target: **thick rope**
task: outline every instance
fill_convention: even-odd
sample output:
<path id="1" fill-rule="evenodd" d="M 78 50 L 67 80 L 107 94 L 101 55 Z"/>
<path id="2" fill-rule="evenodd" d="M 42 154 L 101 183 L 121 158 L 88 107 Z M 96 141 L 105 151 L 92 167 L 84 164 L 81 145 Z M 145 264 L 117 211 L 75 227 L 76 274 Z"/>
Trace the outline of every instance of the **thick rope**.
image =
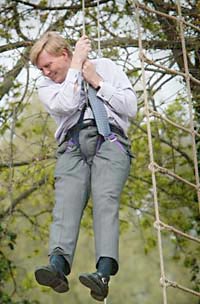
<path id="1" fill-rule="evenodd" d="M 175 75 L 179 75 L 183 77 L 186 77 L 186 74 L 182 72 L 168 68 L 167 68 L 164 66 L 160 64 L 156 63 L 152 60 L 146 57 L 143 53 L 144 59 L 145 62 L 151 64 L 149 65 L 154 65 L 156 67 L 164 70 L 169 74 Z M 199 84 L 200 84 L 200 80 L 197 79 L 190 74 L 189 73 L 189 77 L 194 83 Z"/>
<path id="2" fill-rule="evenodd" d="M 185 71 L 186 76 L 185 77 L 187 88 L 187 93 L 189 104 L 190 124 L 191 133 L 192 137 L 192 145 L 194 164 L 195 176 L 196 180 L 197 190 L 197 194 L 199 206 L 199 212 L 200 210 L 200 190 L 199 175 L 198 168 L 197 153 L 196 140 L 194 132 L 193 110 L 192 104 L 190 80 L 190 76 L 188 64 L 186 47 L 184 33 L 183 24 L 183 20 L 181 12 L 180 0 L 177 0 L 178 14 L 179 14 L 178 23 L 179 23 L 181 39 L 183 54 L 184 65 Z"/>
<path id="3" fill-rule="evenodd" d="M 100 26 L 100 9 L 99 0 L 97 0 L 97 27 L 98 41 L 97 39 L 98 43 L 98 56 L 100 59 L 101 55 L 101 44 L 99 43 L 101 43 L 100 39 L 101 41 Z"/>
<path id="4" fill-rule="evenodd" d="M 200 293 L 193 290 L 185 287 L 175 282 L 168 280 L 165 276 L 162 249 L 161 234 L 161 230 L 166 229 L 171 231 L 176 234 L 178 234 L 193 241 L 200 243 L 200 240 L 177 229 L 164 223 L 159 220 L 159 211 L 157 197 L 157 192 L 155 172 L 159 172 L 172 176 L 197 190 L 198 201 L 199 203 L 200 191 L 199 178 L 195 136 L 199 136 L 199 134 L 195 131 L 194 126 L 192 110 L 192 104 L 190 83 L 191 79 L 193 82 L 200 83 L 200 81 L 190 75 L 188 66 L 183 27 L 184 25 L 188 25 L 182 17 L 181 12 L 181 8 L 179 0 L 177 4 L 178 10 L 179 18 L 172 17 L 177 21 L 180 28 L 181 43 L 182 45 L 184 63 L 185 73 L 180 72 L 165 68 L 164 66 L 160 65 L 149 59 L 145 56 L 142 44 L 141 31 L 139 16 L 139 6 L 141 9 L 141 5 L 137 2 L 133 1 L 136 6 L 136 13 L 138 29 L 139 51 L 139 55 L 141 63 L 142 77 L 143 86 L 144 92 L 145 108 L 147 123 L 147 131 L 149 147 L 150 161 L 149 169 L 151 170 L 152 174 L 152 178 L 154 201 L 155 211 L 156 217 L 156 221 L 154 225 L 157 230 L 158 234 L 158 242 L 160 258 L 161 277 L 160 281 L 163 288 L 163 298 L 164 304 L 167 303 L 166 288 L 170 286 L 178 288 L 183 291 L 190 293 L 199 297 Z M 185 78 L 187 86 L 187 93 L 189 104 L 190 124 L 190 128 L 185 128 L 165 118 L 156 112 L 149 109 L 148 104 L 148 98 L 147 94 L 145 77 L 144 66 L 145 62 L 152 64 L 162 69 L 163 69 L 169 73 L 179 75 Z M 192 140 L 193 157 L 194 163 L 196 185 L 179 176 L 175 174 L 171 171 L 165 168 L 159 166 L 154 162 L 153 151 L 151 128 L 150 119 L 150 114 L 165 120 L 175 126 L 191 134 Z M 166 18 L 171 18 L 171 16 L 165 15 Z M 153 11 L 159 14 L 161 12 Z M 147 6 L 145 8 L 146 10 L 148 10 Z M 142 8 L 144 9 L 143 5 Z"/>
<path id="5" fill-rule="evenodd" d="M 99 20 L 100 14 L 99 4 L 99 0 L 97 2 L 97 8 L 98 14 L 97 12 L 98 23 L 97 28 L 98 26 L 98 55 L 100 58 L 101 53 L 100 46 L 100 24 Z M 86 34 L 85 19 L 85 2 L 86 1 L 82 0 L 82 7 L 83 23 L 83 27 L 82 32 L 84 36 Z M 84 81 L 84 88 L 86 95 L 87 100 L 88 100 L 87 87 L 87 85 Z M 104 304 L 107 304 L 107 298 L 104 299 Z"/>
<path id="6" fill-rule="evenodd" d="M 161 16 L 166 18 L 169 19 L 176 21 L 177 21 L 177 17 L 173 16 L 171 16 L 167 14 L 161 12 L 146 6 L 147 5 L 141 4 L 138 2 L 138 7 L 149 12 L 154 13 Z M 183 19 L 183 23 L 188 26 L 194 29 L 199 32 L 200 32 L 200 28 L 199 27 L 194 25 L 194 24 L 187 22 L 184 20 Z M 131 1 L 133 0 L 128 0 L 130 3 L 131 5 Z"/>
<path id="7" fill-rule="evenodd" d="M 200 136 L 200 134 L 194 130 L 194 126 L 192 110 L 192 105 L 190 81 L 200 84 L 200 81 L 192 76 L 189 72 L 184 34 L 184 25 L 187 25 L 199 31 L 199 28 L 187 22 L 182 18 L 180 1 L 177 0 L 178 13 L 179 17 L 170 16 L 155 10 L 151 9 L 144 5 L 140 4 L 135 0 L 128 0 L 129 4 L 133 4 L 136 13 L 136 17 L 138 32 L 139 54 L 141 65 L 142 79 L 144 94 L 145 111 L 147 122 L 147 130 L 150 161 L 149 168 L 152 175 L 152 179 L 154 202 L 156 220 L 154 225 L 157 230 L 158 245 L 159 251 L 161 277 L 160 281 L 163 292 L 163 303 L 167 304 L 167 294 L 166 290 L 169 286 L 178 288 L 183 291 L 188 292 L 199 297 L 200 293 L 185 287 L 167 279 L 165 274 L 161 231 L 164 229 L 169 230 L 174 233 L 180 235 L 193 241 L 200 242 L 200 240 L 191 236 L 160 221 L 159 209 L 156 178 L 156 172 L 160 172 L 177 179 L 182 182 L 196 189 L 200 211 L 200 187 L 196 146 L 196 136 Z M 139 14 L 139 9 L 143 9 L 167 18 L 171 18 L 177 21 L 180 29 L 180 35 L 183 54 L 184 66 L 185 72 L 181 72 L 167 68 L 164 66 L 156 63 L 145 56 L 142 41 L 142 35 Z M 187 93 L 189 105 L 190 123 L 190 128 L 186 128 L 175 123 L 149 108 L 148 101 L 148 96 L 146 88 L 145 67 L 145 62 L 160 68 L 164 70 L 168 73 L 178 75 L 185 78 L 187 87 Z M 196 185 L 175 174 L 171 171 L 158 165 L 154 161 L 154 153 L 152 139 L 151 125 L 150 118 L 152 115 L 164 120 L 178 128 L 191 134 L 192 139 L 192 143 L 194 166 Z M 98 11 L 97 15 L 98 21 L 98 56 L 101 57 L 100 42 L 100 31 L 99 0 L 98 3 Z M 82 1 L 83 9 L 83 34 L 85 34 L 85 4 L 84 0 Z M 104 304 L 108 302 L 104 299 Z"/>
<path id="8" fill-rule="evenodd" d="M 195 291 L 191 289 L 181 285 L 176 282 L 166 279 L 165 278 L 165 282 L 162 282 L 161 280 L 161 285 L 164 284 L 168 287 L 171 287 L 179 289 L 183 291 L 191 294 L 195 296 L 200 297 L 200 292 Z"/>
<path id="9" fill-rule="evenodd" d="M 156 111 L 152 110 L 150 110 L 151 115 L 161 119 L 174 126 L 177 128 L 178 128 L 188 133 L 193 134 L 198 137 L 200 137 L 200 133 L 199 133 L 195 130 L 190 131 L 192 130 L 189 128 L 184 127 L 178 124 L 173 121 L 162 115 Z"/>
<path id="10" fill-rule="evenodd" d="M 85 35 L 86 34 L 85 23 L 85 0 L 82 0 L 82 24 L 83 22 L 82 29 L 82 34 Z"/>
<path id="11" fill-rule="evenodd" d="M 142 41 L 142 36 L 140 23 L 139 12 L 139 8 L 137 3 L 135 3 L 136 18 L 137 24 L 138 33 L 139 51 L 139 56 L 141 64 L 142 78 L 143 87 L 144 91 L 144 96 L 145 108 L 147 123 L 147 127 L 148 141 L 150 158 L 150 162 L 154 164 L 154 157 L 152 140 L 152 136 L 150 119 L 150 115 L 148 103 L 148 95 L 146 87 L 146 82 L 144 64 L 143 48 Z M 157 234 L 159 251 L 160 263 L 161 278 L 164 282 L 165 280 L 164 260 L 163 256 L 162 239 L 160 225 L 157 230 Z M 157 188 L 156 179 L 154 167 L 151 169 L 152 175 L 153 193 L 154 199 L 155 213 L 156 221 L 160 222 L 159 213 L 158 201 Z M 167 298 L 166 285 L 164 284 L 162 285 L 163 295 L 163 304 L 167 304 Z"/>
<path id="12" fill-rule="evenodd" d="M 178 180 L 194 188 L 198 191 L 199 188 L 197 184 L 192 183 L 176 174 L 170 170 L 160 166 L 155 162 L 151 162 L 149 165 L 149 169 L 150 171 L 159 172 L 161 173 L 177 179 Z"/>
<path id="13" fill-rule="evenodd" d="M 157 230 L 159 225 L 160 226 L 162 230 L 163 229 L 173 232 L 175 234 L 179 235 L 195 242 L 200 243 L 200 239 L 192 236 L 188 234 L 184 233 L 181 231 L 177 229 L 172 226 L 166 224 L 160 221 L 161 222 L 154 222 L 154 226 Z"/>
<path id="14" fill-rule="evenodd" d="M 86 31 L 85 20 L 85 0 L 82 0 L 82 35 L 86 35 Z M 88 85 L 85 80 L 83 83 L 84 91 L 86 100 L 86 104 L 87 106 L 89 102 L 88 99 Z"/>

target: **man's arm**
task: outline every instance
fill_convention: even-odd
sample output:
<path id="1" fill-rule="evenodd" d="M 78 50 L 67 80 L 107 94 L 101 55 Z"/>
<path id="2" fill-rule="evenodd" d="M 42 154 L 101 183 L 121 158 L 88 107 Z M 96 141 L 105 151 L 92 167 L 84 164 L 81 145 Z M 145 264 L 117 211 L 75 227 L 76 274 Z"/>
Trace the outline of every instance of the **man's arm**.
<path id="1" fill-rule="evenodd" d="M 137 110 L 137 97 L 127 76 L 114 62 L 109 59 L 104 58 L 99 60 L 97 67 L 92 63 L 88 59 L 83 65 L 82 73 L 85 80 L 89 83 L 96 89 L 98 88 L 97 96 L 99 97 L 116 113 L 130 117 L 135 117 Z"/>

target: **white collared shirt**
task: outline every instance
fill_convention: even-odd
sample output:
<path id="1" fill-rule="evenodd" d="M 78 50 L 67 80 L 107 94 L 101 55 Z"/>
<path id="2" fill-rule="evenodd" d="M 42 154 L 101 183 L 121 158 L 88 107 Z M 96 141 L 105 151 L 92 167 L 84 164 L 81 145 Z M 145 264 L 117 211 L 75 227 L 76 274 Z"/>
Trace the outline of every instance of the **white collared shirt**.
<path id="1" fill-rule="evenodd" d="M 51 79 L 44 77 L 38 86 L 38 91 L 39 97 L 46 109 L 56 122 L 57 126 L 55 137 L 59 143 L 62 141 L 67 133 L 67 130 L 76 124 L 80 116 L 81 111 L 86 102 L 86 95 L 81 85 L 83 79 L 80 71 L 69 68 L 66 78 L 63 83 L 54 83 Z M 129 118 L 135 117 L 137 110 L 137 98 L 130 82 L 125 73 L 112 60 L 105 58 L 91 60 L 95 65 L 97 73 L 102 77 L 104 81 L 101 87 L 97 92 L 97 96 L 103 100 L 108 114 L 109 122 L 122 128 L 126 135 L 129 125 Z M 94 118 L 90 107 L 87 107 L 84 115 L 84 119 Z M 78 83 L 78 87 L 74 85 Z"/>

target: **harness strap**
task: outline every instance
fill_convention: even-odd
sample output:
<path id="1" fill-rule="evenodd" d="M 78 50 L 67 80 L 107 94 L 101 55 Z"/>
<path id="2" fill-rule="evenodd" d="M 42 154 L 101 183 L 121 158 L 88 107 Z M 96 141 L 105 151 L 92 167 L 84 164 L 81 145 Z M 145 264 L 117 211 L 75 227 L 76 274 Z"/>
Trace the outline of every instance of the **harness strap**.
<path id="1" fill-rule="evenodd" d="M 73 139 L 74 142 L 78 145 L 79 145 L 79 131 L 77 132 L 74 131 L 76 130 L 73 130 L 76 126 L 81 125 L 83 122 L 84 115 L 86 110 L 87 106 L 88 105 L 84 104 L 83 109 L 82 108 L 81 113 L 78 121 L 76 125 L 69 129 L 65 138 L 65 142 L 68 139 Z"/>
<path id="2" fill-rule="evenodd" d="M 69 129 L 65 140 L 69 140 L 70 138 L 74 136 L 75 133 L 79 133 L 80 131 L 81 130 L 90 126 L 95 126 L 96 128 L 96 123 L 94 119 L 89 119 L 83 120 L 79 119 L 78 123 L 76 125 Z M 112 124 L 110 124 L 110 128 L 112 132 L 107 138 L 105 139 L 111 139 L 113 138 L 113 134 L 112 133 L 115 133 L 126 139 L 127 139 L 127 137 L 122 129 Z"/>

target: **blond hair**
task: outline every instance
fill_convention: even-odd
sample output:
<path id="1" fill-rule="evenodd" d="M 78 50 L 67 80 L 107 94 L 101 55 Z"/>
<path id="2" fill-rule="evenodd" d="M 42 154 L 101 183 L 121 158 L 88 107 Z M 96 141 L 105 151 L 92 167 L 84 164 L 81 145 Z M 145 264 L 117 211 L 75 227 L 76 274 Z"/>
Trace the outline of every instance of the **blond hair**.
<path id="1" fill-rule="evenodd" d="M 70 58 L 71 56 L 72 58 L 72 51 L 67 41 L 61 36 L 56 32 L 52 31 L 49 31 L 44 34 L 41 37 L 33 46 L 31 49 L 30 54 L 30 60 L 33 65 L 37 65 L 37 61 L 40 54 L 44 49 L 49 53 L 55 56 L 58 56 L 62 54 L 63 50 L 66 50 Z"/>

